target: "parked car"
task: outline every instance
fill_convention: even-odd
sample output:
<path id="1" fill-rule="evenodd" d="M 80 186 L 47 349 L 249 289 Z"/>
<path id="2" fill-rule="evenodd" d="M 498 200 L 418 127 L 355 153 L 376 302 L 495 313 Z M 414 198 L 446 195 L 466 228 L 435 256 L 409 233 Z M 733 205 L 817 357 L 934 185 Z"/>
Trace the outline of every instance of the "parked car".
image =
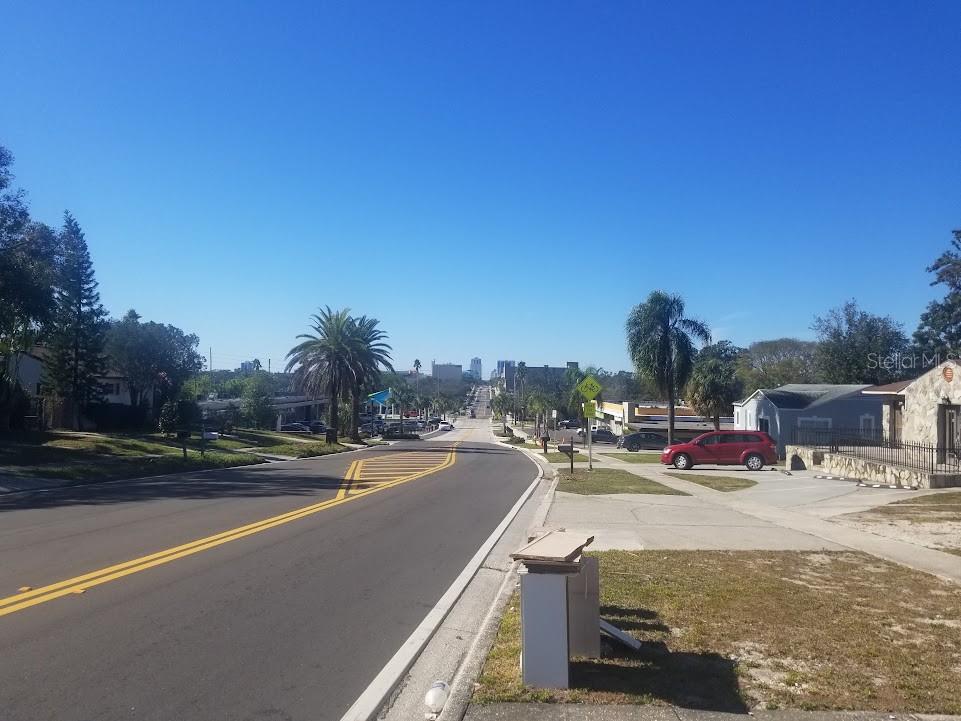
<path id="1" fill-rule="evenodd" d="M 558 425 L 558 429 L 575 429 L 580 427 L 580 421 L 577 419 L 567 419 L 559 421 Z"/>
<path id="2" fill-rule="evenodd" d="M 438 426 L 438 430 L 445 431 L 449 431 L 455 429 L 452 423 L 445 421 L 441 421 Z"/>
<path id="3" fill-rule="evenodd" d="M 638 432 L 619 437 L 617 444 L 617 448 L 624 448 L 629 451 L 635 452 L 641 449 L 651 449 L 656 450 L 664 448 L 668 442 L 667 437 L 657 433 L 649 432 Z"/>
<path id="4" fill-rule="evenodd" d="M 696 437 L 690 442 L 673 444 L 664 448 L 660 460 L 664 465 L 672 465 L 681 470 L 688 469 L 698 464 L 721 465 L 744 465 L 750 470 L 760 470 L 766 465 L 776 464 L 778 457 L 776 444 L 767 433 L 760 431 L 749 431 L 732 430 L 709 432 Z"/>
<path id="5" fill-rule="evenodd" d="M 311 433 L 316 434 L 326 434 L 326 426 L 325 422 L 318 420 L 313 420 L 305 423 L 308 427 Z"/>
<path id="6" fill-rule="evenodd" d="M 306 425 L 299 422 L 293 422 L 284 424 L 280 427 L 282 432 L 289 432 L 310 433 L 310 428 Z"/>
<path id="7" fill-rule="evenodd" d="M 593 430 L 592 429 L 591 439 L 592 443 L 609 443 L 614 444 L 618 442 L 618 436 L 613 433 L 610 429 L 604 428 L 598 428 Z M 577 433 L 579 436 L 584 437 L 583 429 Z"/>

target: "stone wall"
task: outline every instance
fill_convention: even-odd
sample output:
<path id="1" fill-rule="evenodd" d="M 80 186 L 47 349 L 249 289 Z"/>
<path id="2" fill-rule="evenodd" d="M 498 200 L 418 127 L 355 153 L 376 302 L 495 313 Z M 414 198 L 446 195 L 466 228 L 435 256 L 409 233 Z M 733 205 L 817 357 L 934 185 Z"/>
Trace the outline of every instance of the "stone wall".
<path id="1" fill-rule="evenodd" d="M 921 376 L 905 389 L 902 422 L 902 440 L 937 445 L 938 441 L 938 408 L 944 398 L 948 398 L 952 404 L 961 404 L 961 367 L 953 361 L 947 361 Z M 944 380 L 943 369 L 950 365 L 954 372 L 952 381 Z"/>
<path id="2" fill-rule="evenodd" d="M 819 450 L 808 447 L 795 445 L 785 445 L 785 468 L 789 470 L 809 470 L 820 466 L 823 460 L 824 452 Z"/>
<path id="3" fill-rule="evenodd" d="M 886 464 L 882 462 L 835 453 L 831 453 L 806 447 L 789 445 L 786 449 L 786 469 L 791 470 L 816 470 L 824 474 L 861 480 L 868 483 L 874 483 L 909 488 L 936 488 L 961 487 L 961 475 L 939 473 L 933 474 L 910 468 Z"/>
<path id="4" fill-rule="evenodd" d="M 826 474 L 861 480 L 867 482 L 909 488 L 929 488 L 930 474 L 918 470 L 885 464 L 880 462 L 833 453 L 825 453 L 821 468 Z"/>

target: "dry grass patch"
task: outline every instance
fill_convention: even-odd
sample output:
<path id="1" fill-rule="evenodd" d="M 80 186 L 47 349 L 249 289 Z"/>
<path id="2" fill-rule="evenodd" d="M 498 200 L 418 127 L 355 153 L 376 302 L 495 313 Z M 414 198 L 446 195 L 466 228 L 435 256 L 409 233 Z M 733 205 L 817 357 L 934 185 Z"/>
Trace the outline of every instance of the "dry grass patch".
<path id="1" fill-rule="evenodd" d="M 880 535 L 925 546 L 961 556 L 961 491 L 946 491 L 941 493 L 923 494 L 911 494 L 901 500 L 858 513 L 844 515 L 833 520 Z"/>
<path id="2" fill-rule="evenodd" d="M 595 554 L 600 559 L 602 616 L 645 642 L 637 655 L 605 644 L 602 659 L 573 662 L 570 690 L 532 690 L 521 685 L 519 666 L 519 604 L 516 596 L 510 603 L 474 694 L 474 702 L 522 701 L 665 704 L 694 708 L 736 712 L 759 707 L 961 714 L 961 697 L 956 690 L 961 666 L 961 588 L 931 576 L 854 552 L 610 551 Z"/>
<path id="3" fill-rule="evenodd" d="M 743 490 L 757 485 L 756 481 L 746 478 L 731 476 L 718 476 L 700 473 L 667 473 L 665 474 L 679 479 L 689 481 L 722 492 L 729 492 Z"/>
<path id="4" fill-rule="evenodd" d="M 557 490 L 585 495 L 614 494 L 648 494 L 671 495 L 690 495 L 651 480 L 620 469 L 596 468 L 590 471 L 585 468 L 575 468 L 573 474 L 568 470 L 560 469 Z"/>

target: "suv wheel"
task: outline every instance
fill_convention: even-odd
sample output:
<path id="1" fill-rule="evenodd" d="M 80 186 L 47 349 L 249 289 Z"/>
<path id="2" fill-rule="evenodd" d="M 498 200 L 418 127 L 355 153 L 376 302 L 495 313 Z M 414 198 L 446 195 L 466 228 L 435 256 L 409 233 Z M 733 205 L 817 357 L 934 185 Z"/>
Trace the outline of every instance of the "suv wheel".
<path id="1" fill-rule="evenodd" d="M 758 471 L 762 469 L 764 465 L 764 461 L 761 455 L 755 454 L 751 454 L 746 459 L 745 464 L 748 470 L 754 471 Z"/>
<path id="2" fill-rule="evenodd" d="M 688 469 L 692 466 L 691 459 L 687 454 L 682 453 L 675 456 L 673 460 L 673 464 L 677 469 L 682 470 Z"/>

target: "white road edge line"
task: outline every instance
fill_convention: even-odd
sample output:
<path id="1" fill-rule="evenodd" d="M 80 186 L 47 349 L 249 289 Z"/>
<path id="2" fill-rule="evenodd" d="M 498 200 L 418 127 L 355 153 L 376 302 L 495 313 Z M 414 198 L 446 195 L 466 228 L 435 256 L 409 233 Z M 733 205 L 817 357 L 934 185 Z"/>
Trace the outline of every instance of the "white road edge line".
<path id="1" fill-rule="evenodd" d="M 394 689 L 413 664 L 479 569 L 486 557 L 537 487 L 543 478 L 543 468 L 537 462 L 538 474 L 503 519 L 481 546 L 451 585 L 418 626 L 342 717 L 340 721 L 368 721 L 376 716 Z"/>

